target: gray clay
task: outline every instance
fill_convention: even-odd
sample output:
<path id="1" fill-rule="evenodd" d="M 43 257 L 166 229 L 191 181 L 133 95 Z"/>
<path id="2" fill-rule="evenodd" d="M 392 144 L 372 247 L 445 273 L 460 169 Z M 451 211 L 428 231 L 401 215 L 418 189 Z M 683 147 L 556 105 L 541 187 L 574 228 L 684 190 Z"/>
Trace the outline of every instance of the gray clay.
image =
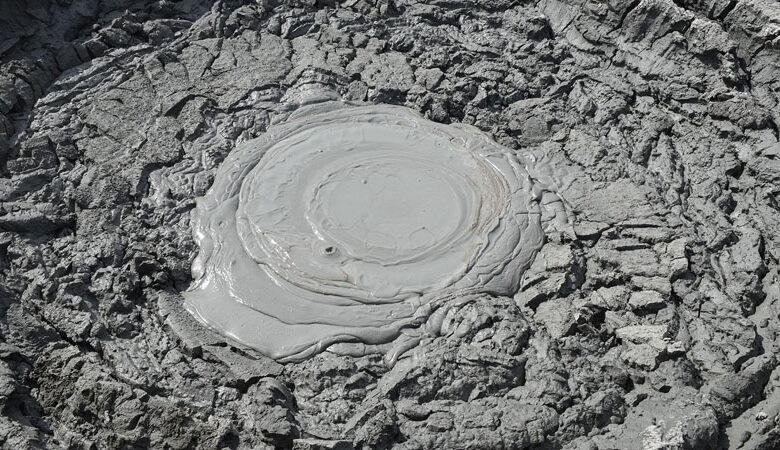
<path id="1" fill-rule="evenodd" d="M 219 169 L 214 184 L 193 213 L 193 234 L 201 250 L 193 265 L 194 287 L 185 294 L 185 307 L 202 322 L 229 337 L 281 362 L 298 361 L 324 350 L 354 351 L 356 342 L 361 352 L 378 351 L 405 332 L 399 346 L 390 347 L 391 365 L 412 340 L 438 335 L 443 309 L 479 294 L 515 295 L 523 275 L 544 242 L 543 221 L 565 227 L 568 221 L 562 201 L 526 170 L 535 160 L 519 157 L 471 127 L 436 124 L 405 108 L 386 106 L 352 106 L 326 103 L 320 106 L 303 107 L 293 119 L 268 129 L 264 136 L 247 142 L 232 152 Z"/>
<path id="2" fill-rule="evenodd" d="M 1 0 L 0 5 L 0 449 L 534 449 L 557 450 L 778 449 L 780 439 L 780 2 L 769 0 L 484 0 L 34 0 Z"/>

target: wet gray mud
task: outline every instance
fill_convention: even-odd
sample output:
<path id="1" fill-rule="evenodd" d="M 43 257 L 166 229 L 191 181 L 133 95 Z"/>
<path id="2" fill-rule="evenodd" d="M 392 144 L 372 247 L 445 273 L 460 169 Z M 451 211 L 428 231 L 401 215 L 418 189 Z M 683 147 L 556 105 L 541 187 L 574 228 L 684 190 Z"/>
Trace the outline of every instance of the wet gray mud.
<path id="1" fill-rule="evenodd" d="M 212 188 L 198 203 L 193 218 L 193 234 L 201 250 L 193 265 L 194 287 L 185 294 L 185 307 L 206 325 L 281 362 L 300 361 L 324 349 L 349 354 L 386 353 L 386 362 L 392 366 L 402 351 L 425 337 L 439 335 L 442 319 L 451 303 L 459 304 L 480 294 L 515 295 L 523 275 L 544 242 L 543 224 L 565 228 L 569 223 L 563 202 L 552 187 L 532 177 L 537 160 L 532 154 L 520 158 L 476 129 L 439 124 L 424 119 L 413 111 L 395 106 L 352 106 L 330 102 L 298 109 L 294 118 L 268 129 L 262 137 L 244 143 L 222 163 Z M 551 173 L 542 175 L 549 180 L 560 178 Z"/>
<path id="2" fill-rule="evenodd" d="M 767 0 L 590 2 L 576 0 L 394 1 L 36 1 L 0 1 L 0 445 L 4 448 L 299 448 L 771 449 L 780 447 L 778 229 L 780 6 Z M 264 330 L 240 329 L 238 324 L 266 319 Z M 269 295 L 242 292 L 249 284 Z M 416 145 L 391 147 L 400 139 Z"/>

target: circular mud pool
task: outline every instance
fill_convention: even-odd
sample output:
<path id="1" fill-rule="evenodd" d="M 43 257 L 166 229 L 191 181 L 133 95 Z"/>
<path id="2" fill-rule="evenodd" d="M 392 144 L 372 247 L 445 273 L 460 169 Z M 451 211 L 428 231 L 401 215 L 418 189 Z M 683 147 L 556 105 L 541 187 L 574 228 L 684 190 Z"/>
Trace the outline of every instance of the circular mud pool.
<path id="1" fill-rule="evenodd" d="M 470 126 L 436 124 L 405 108 L 390 106 L 359 106 L 333 103 L 302 108 L 262 136 L 237 147 L 219 169 L 214 184 L 193 213 L 193 232 L 201 251 L 193 264 L 194 285 L 185 295 L 185 307 L 198 319 L 215 330 L 280 361 L 300 360 L 325 349 L 346 353 L 383 352 L 392 360 L 426 334 L 436 334 L 445 306 L 464 301 L 475 294 L 512 295 L 519 289 L 520 280 L 544 241 L 543 223 L 552 218 L 565 219 L 562 203 L 548 182 L 542 183 L 534 168 L 534 157 L 519 157 Z"/>

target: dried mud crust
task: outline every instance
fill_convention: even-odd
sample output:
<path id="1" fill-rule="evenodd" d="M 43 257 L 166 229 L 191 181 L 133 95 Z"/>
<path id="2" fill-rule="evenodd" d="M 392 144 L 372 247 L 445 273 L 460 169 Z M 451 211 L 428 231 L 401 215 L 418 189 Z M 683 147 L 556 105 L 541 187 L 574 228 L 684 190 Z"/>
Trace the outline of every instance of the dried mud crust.
<path id="1" fill-rule="evenodd" d="M 319 2 L 82 1 L 18 2 L 0 5 L 0 365 L 0 445 L 7 448 L 676 448 L 776 448 L 780 443 L 780 370 L 774 353 L 779 340 L 778 228 L 780 8 L 776 2 L 639 0 L 634 2 L 539 1 Z M 513 298 L 482 296 L 451 310 L 442 322 L 443 336 L 425 341 L 390 369 L 377 356 L 351 357 L 323 353 L 301 363 L 281 365 L 201 329 L 180 307 L 196 248 L 190 234 L 190 210 L 211 184 L 217 167 L 235 146 L 253 138 L 317 91 L 346 100 L 404 105 L 437 122 L 471 124 L 517 152 L 543 153 L 573 168 L 575 175 L 561 193 L 576 217 L 573 233 L 552 233 L 526 275 L 522 292 Z"/>

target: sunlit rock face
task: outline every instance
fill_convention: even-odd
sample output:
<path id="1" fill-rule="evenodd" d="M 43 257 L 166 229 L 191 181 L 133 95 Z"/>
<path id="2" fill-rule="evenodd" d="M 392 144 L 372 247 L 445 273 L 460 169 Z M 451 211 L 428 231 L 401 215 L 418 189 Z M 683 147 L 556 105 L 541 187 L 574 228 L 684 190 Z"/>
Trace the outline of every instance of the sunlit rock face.
<path id="1" fill-rule="evenodd" d="M 521 158 L 472 127 L 434 123 L 405 108 L 390 106 L 363 106 L 329 103 L 303 108 L 259 137 L 240 146 L 222 163 L 214 183 L 193 214 L 193 233 L 201 250 L 192 267 L 195 283 L 185 296 L 187 309 L 202 322 L 223 334 L 280 361 L 297 361 L 326 349 L 343 353 L 383 352 L 390 362 L 425 335 L 435 334 L 446 307 L 479 294 L 512 295 L 517 291 L 523 274 L 544 242 L 544 224 L 550 220 L 565 221 L 564 209 L 549 180 L 530 155 Z"/>

